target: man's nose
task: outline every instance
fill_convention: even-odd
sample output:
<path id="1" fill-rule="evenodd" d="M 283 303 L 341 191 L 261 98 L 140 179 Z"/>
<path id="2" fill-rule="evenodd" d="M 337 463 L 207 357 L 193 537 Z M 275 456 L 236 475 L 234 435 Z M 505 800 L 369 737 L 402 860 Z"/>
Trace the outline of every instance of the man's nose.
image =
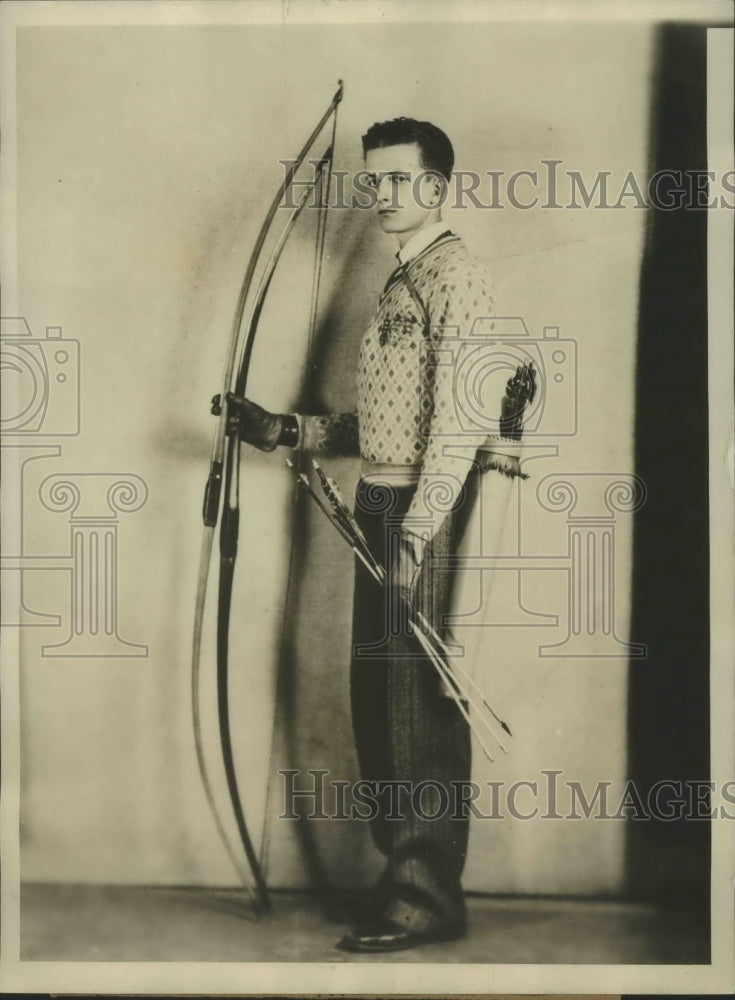
<path id="1" fill-rule="evenodd" d="M 382 206 L 386 206 L 392 204 L 394 197 L 394 185 L 391 177 L 387 176 L 379 179 L 377 187 L 377 197 L 378 203 Z"/>

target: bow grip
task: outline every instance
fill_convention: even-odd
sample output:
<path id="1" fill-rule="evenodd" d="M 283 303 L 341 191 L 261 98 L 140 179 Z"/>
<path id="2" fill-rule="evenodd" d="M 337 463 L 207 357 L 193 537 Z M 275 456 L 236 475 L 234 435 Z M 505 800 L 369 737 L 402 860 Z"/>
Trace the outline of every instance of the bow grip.
<path id="1" fill-rule="evenodd" d="M 203 522 L 206 527 L 212 527 L 216 525 L 222 484 L 222 478 L 223 464 L 220 460 L 219 462 L 213 462 L 211 468 L 205 489 L 203 504 Z"/>

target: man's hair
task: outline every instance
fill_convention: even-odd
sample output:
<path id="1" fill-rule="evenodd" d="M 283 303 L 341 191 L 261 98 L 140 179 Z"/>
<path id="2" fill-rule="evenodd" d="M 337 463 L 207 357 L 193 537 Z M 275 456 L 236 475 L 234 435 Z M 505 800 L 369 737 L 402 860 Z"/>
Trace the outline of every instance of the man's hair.
<path id="1" fill-rule="evenodd" d="M 367 154 L 369 150 L 403 144 L 417 143 L 421 152 L 421 163 L 425 170 L 435 171 L 443 176 L 446 180 L 450 179 L 454 162 L 454 151 L 448 136 L 439 128 L 430 122 L 404 117 L 400 117 L 392 120 L 373 124 L 362 137 L 363 155 Z"/>

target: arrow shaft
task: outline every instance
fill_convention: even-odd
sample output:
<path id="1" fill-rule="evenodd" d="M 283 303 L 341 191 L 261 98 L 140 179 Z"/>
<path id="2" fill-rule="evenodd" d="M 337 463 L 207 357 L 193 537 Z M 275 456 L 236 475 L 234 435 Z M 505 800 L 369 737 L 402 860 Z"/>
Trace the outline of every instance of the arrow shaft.
<path id="1" fill-rule="evenodd" d="M 477 702 L 459 684 L 433 643 L 438 637 L 432 628 L 433 639 L 428 637 L 412 614 L 410 618 L 410 623 L 417 640 L 422 647 L 447 687 L 451 696 L 488 759 L 494 763 L 494 759 L 490 753 L 481 735 L 476 729 L 466 708 L 462 703 L 462 697 L 477 708 Z M 379 585 L 384 585 L 386 577 L 385 570 L 369 550 L 366 542 L 364 547 L 353 531 L 345 529 L 341 523 L 333 517 L 329 507 L 325 504 L 314 490 L 304 474 L 297 476 L 297 481 L 307 492 L 341 536 L 358 556 Z M 480 714 L 486 728 L 503 750 L 508 752 L 481 713 Z M 334 492 L 330 490 L 332 512 L 336 513 L 338 507 L 344 507 L 341 501 L 336 500 Z M 326 480 L 316 463 L 313 463 L 319 475 L 323 488 Z M 288 466 L 293 469 L 293 463 L 287 460 Z M 427 621 L 421 615 L 422 623 Z"/>

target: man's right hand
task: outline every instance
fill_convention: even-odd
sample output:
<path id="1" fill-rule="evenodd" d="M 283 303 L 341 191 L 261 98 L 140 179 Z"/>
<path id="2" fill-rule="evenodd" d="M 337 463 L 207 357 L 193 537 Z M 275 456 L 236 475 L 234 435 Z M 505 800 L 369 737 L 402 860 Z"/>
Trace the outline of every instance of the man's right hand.
<path id="1" fill-rule="evenodd" d="M 228 392 L 226 396 L 229 419 L 236 421 L 241 439 L 259 449 L 268 452 L 272 451 L 280 444 L 295 445 L 298 441 L 298 426 L 295 419 L 292 415 L 273 414 L 244 397 Z M 295 440 L 292 439 L 295 424 Z"/>

